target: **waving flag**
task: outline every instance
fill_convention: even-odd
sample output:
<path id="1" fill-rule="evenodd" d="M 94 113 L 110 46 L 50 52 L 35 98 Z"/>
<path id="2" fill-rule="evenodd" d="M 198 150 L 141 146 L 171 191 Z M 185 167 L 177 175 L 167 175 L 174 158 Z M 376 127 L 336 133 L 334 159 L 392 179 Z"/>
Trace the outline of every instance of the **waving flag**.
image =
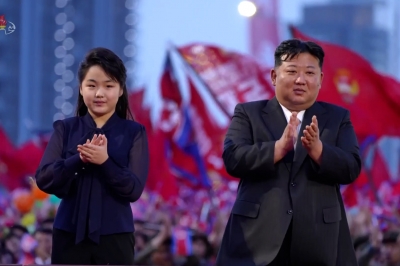
<path id="1" fill-rule="evenodd" d="M 369 62 L 356 53 L 344 47 L 316 40 L 308 37 L 293 27 L 291 29 L 293 37 L 305 40 L 311 40 L 321 45 L 325 52 L 325 56 L 323 68 L 324 75 L 323 84 L 319 94 L 318 99 L 342 106 L 350 110 L 352 122 L 358 137 L 362 140 L 371 134 L 377 137 L 388 135 L 400 136 L 400 97 L 396 98 L 396 95 L 400 95 L 400 85 L 393 79 L 388 78 L 375 71 Z M 390 96 L 386 91 L 393 91 Z"/>
<path id="2" fill-rule="evenodd" d="M 167 142 L 167 152 L 166 156 L 169 161 L 170 166 L 174 173 L 181 181 L 186 182 L 194 186 L 206 187 L 210 186 L 204 161 L 199 150 L 199 142 L 196 141 L 195 136 L 194 129 L 189 112 L 191 107 L 186 103 L 182 103 L 182 97 L 174 69 L 169 51 L 166 56 L 163 73 L 161 77 L 160 86 L 160 90 L 163 101 L 163 106 L 160 120 L 158 123 L 158 127 L 165 135 Z"/>
<path id="3" fill-rule="evenodd" d="M 270 68 L 266 68 L 257 63 L 254 58 L 234 52 L 230 52 L 216 46 L 200 44 L 193 44 L 178 48 L 178 50 L 189 66 L 197 73 L 219 105 L 224 113 L 229 117 L 233 114 L 234 108 L 237 103 L 271 98 L 274 93 L 270 80 Z"/>
<path id="4" fill-rule="evenodd" d="M 144 125 L 147 133 L 150 157 L 150 166 L 146 188 L 154 192 L 156 192 L 165 200 L 173 198 L 178 195 L 178 185 L 175 177 L 170 170 L 169 163 L 167 160 L 167 148 L 166 150 L 167 140 L 162 132 L 157 128 L 153 128 L 150 113 L 150 108 L 144 105 L 145 88 L 142 88 L 130 93 L 129 98 L 130 107 L 133 112 L 135 120 Z"/>

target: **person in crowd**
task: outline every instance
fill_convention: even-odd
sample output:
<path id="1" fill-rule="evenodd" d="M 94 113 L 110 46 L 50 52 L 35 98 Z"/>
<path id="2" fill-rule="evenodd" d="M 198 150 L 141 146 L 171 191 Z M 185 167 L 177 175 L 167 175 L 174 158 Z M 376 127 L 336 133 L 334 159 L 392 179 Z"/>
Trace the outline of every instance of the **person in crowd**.
<path id="1" fill-rule="evenodd" d="M 19 260 L 22 255 L 23 252 L 21 246 L 21 237 L 11 232 L 4 237 L 4 249 L 12 254 L 12 258 L 13 264 L 18 263 Z"/>
<path id="2" fill-rule="evenodd" d="M 51 264 L 52 239 L 52 231 L 51 229 L 43 228 L 39 228 L 34 232 L 33 236 L 37 244 L 34 250 L 35 258 L 35 264 L 40 265 L 47 265 Z"/>
<path id="3" fill-rule="evenodd" d="M 18 224 L 15 224 L 10 227 L 10 233 L 14 234 L 20 238 L 25 234 L 29 233 L 26 227 L 22 225 Z"/>
<path id="4" fill-rule="evenodd" d="M 52 229 L 53 227 L 54 222 L 54 218 L 48 218 L 44 220 L 39 224 L 42 226 L 39 226 L 43 229 Z"/>
<path id="5" fill-rule="evenodd" d="M 140 265 L 152 265 L 164 257 L 169 259 L 170 251 L 172 243 L 170 243 L 172 235 L 172 217 L 168 214 L 160 211 L 159 218 L 156 224 L 154 224 L 150 227 L 153 227 L 151 231 L 155 231 L 151 237 L 145 237 L 148 235 L 144 234 L 146 227 L 146 223 L 142 223 L 142 231 L 136 237 L 142 237 L 142 240 L 146 241 L 137 254 L 135 258 L 135 264 Z M 156 226 L 158 223 L 158 230 L 154 230 Z M 156 260 L 156 262 L 153 261 Z"/>
<path id="6" fill-rule="evenodd" d="M 11 264 L 15 263 L 14 260 L 15 262 L 13 254 L 9 251 L 5 249 L 1 249 L 0 252 L 0 264 Z"/>
<path id="7" fill-rule="evenodd" d="M 384 261 L 387 266 L 399 266 L 400 264 L 400 235 L 399 230 L 390 230 L 383 235 L 382 244 L 383 245 L 382 250 L 382 261 Z"/>
<path id="8" fill-rule="evenodd" d="M 191 237 L 192 243 L 192 252 L 195 257 L 199 260 L 199 265 L 204 266 L 210 266 L 212 265 L 210 260 L 213 253 L 214 252 L 212 246 L 209 241 L 207 235 L 198 233 L 196 233 Z"/>

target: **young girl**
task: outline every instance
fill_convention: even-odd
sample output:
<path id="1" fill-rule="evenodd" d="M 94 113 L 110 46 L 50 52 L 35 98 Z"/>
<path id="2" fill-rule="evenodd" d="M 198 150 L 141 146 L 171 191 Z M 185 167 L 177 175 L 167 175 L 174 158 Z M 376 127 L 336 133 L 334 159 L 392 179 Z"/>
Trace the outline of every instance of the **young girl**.
<path id="1" fill-rule="evenodd" d="M 147 178 L 149 160 L 147 138 L 144 127 L 138 123 L 134 122 L 129 108 L 126 84 L 126 69 L 120 58 L 110 50 L 103 48 L 95 48 L 88 53 L 80 66 L 78 73 L 80 83 L 76 117 L 54 122 L 54 132 L 49 142 L 35 176 L 38 187 L 44 191 L 62 198 L 54 223 L 53 237 L 52 264 L 126 264 L 134 264 L 134 227 L 130 202 L 135 202 L 142 194 Z"/>

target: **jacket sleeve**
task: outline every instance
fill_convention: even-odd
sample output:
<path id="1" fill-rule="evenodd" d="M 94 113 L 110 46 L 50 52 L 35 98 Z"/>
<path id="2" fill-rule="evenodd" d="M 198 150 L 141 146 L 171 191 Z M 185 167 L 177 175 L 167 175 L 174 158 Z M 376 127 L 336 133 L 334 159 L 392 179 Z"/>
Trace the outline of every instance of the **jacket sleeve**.
<path id="1" fill-rule="evenodd" d="M 334 146 L 323 142 L 323 148 L 321 158 L 321 163 L 318 167 L 317 163 L 312 163 L 313 167 L 317 172 L 321 178 L 326 179 L 334 183 L 343 184 L 349 184 L 356 180 L 360 173 L 361 169 L 361 161 L 358 143 L 354 129 L 350 120 L 350 113 L 346 109 L 346 111 L 341 122 L 337 138 L 336 145 Z"/>
<path id="2" fill-rule="evenodd" d="M 234 114 L 225 139 L 224 144 L 223 159 L 227 172 L 234 177 L 243 178 L 250 176 L 267 175 L 275 171 L 274 159 L 275 141 L 259 142 L 261 141 L 254 142 L 252 135 L 252 127 L 249 118 L 242 105 L 238 104 L 235 108 Z"/>
<path id="3" fill-rule="evenodd" d="M 131 202 L 137 201 L 140 197 L 144 189 L 147 179 L 149 168 L 149 157 L 148 144 L 146 132 L 144 127 L 141 124 L 140 127 L 134 138 L 132 148 L 131 146 L 129 157 L 129 167 L 122 167 L 110 157 L 100 166 L 101 170 L 105 176 L 106 182 L 118 196 L 128 199 Z"/>
<path id="4" fill-rule="evenodd" d="M 78 153 L 67 159 L 62 158 L 64 127 L 64 126 L 62 121 L 56 121 L 53 125 L 54 131 L 50 139 L 35 175 L 35 177 L 38 187 L 45 192 L 50 194 L 54 194 L 59 197 L 62 198 L 69 193 L 73 181 L 77 178 L 78 172 L 83 166 L 84 164 L 80 158 Z"/>

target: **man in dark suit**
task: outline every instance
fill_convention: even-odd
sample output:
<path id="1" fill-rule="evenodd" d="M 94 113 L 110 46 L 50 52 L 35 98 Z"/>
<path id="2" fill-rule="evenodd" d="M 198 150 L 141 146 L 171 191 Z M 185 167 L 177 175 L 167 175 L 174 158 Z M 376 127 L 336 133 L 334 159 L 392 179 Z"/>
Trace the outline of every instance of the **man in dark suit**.
<path id="1" fill-rule="evenodd" d="M 275 51 L 275 66 L 271 73 L 272 82 L 276 89 L 276 95 L 273 99 L 239 104 L 237 105 L 225 139 L 223 157 L 226 169 L 230 175 L 240 178 L 237 198 L 228 221 L 217 260 L 217 266 L 240 266 L 293 265 L 310 266 L 314 265 L 341 266 L 357 266 L 339 185 L 352 183 L 359 175 L 361 168 L 359 148 L 348 110 L 331 104 L 316 101 L 323 78 L 322 68 L 324 56 L 324 52 L 320 46 L 314 43 L 293 39 L 282 42 Z"/>

